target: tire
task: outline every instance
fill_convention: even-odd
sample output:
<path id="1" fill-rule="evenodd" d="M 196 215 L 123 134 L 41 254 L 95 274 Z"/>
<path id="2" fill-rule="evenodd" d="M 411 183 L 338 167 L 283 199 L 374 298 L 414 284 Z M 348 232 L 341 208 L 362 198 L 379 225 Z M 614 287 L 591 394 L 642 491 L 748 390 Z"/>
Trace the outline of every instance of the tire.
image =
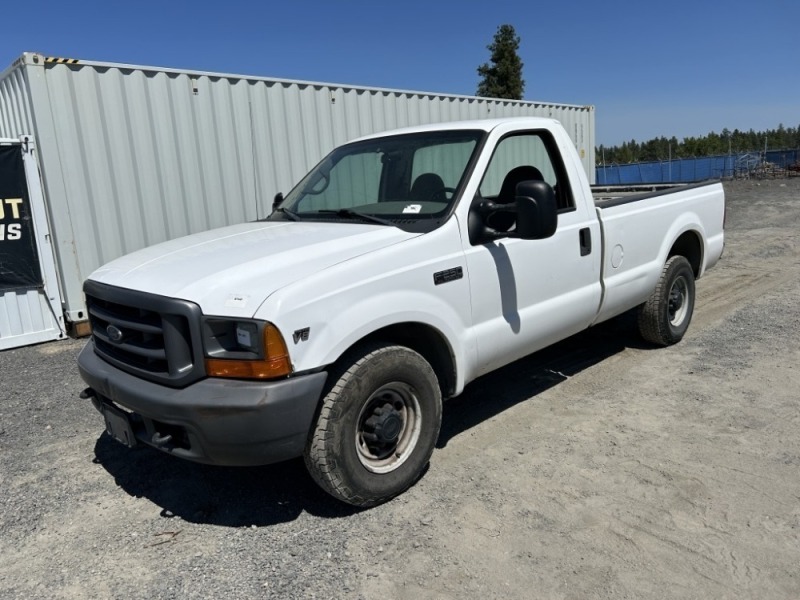
<path id="1" fill-rule="evenodd" d="M 695 301 L 695 281 L 693 269 L 684 256 L 672 256 L 664 266 L 658 283 L 650 298 L 638 308 L 638 326 L 641 336 L 647 341 L 660 346 L 667 346 L 679 342 L 683 337 L 691 322 Z"/>
<path id="2" fill-rule="evenodd" d="M 360 507 L 369 507 L 385 502 L 406 490 L 420 478 L 431 457 L 441 427 L 442 407 L 441 392 L 434 371 L 424 358 L 409 348 L 394 345 L 374 344 L 342 358 L 341 366 L 331 372 L 328 391 L 324 398 L 316 424 L 310 433 L 304 456 L 306 466 L 313 479 L 327 492 L 341 501 Z"/>

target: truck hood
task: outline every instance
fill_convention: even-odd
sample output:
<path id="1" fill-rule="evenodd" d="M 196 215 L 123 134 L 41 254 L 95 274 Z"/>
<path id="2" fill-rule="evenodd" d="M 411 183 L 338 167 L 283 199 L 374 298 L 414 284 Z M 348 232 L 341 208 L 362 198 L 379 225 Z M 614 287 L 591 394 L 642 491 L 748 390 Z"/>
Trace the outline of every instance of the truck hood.
<path id="1" fill-rule="evenodd" d="M 241 317 L 251 317 L 266 298 L 276 290 L 336 264 L 420 235 L 389 226 L 349 223 L 257 222 L 231 226 L 196 234 L 155 245 L 111 261 L 90 275 L 91 280 L 110 285 L 191 301 L 199 304 L 205 314 L 222 314 Z"/>

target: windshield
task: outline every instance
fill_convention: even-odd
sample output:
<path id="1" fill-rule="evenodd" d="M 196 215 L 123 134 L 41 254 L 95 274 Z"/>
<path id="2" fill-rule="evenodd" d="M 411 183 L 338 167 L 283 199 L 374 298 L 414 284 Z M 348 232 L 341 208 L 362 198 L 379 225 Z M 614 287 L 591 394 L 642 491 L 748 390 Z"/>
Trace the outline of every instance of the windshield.
<path id="1" fill-rule="evenodd" d="M 351 220 L 395 225 L 412 230 L 426 230 L 438 226 L 448 214 L 463 181 L 467 168 L 484 132 L 471 130 L 456 130 L 398 135 L 349 144 L 336 149 L 320 163 L 289 193 L 272 219 L 313 220 Z"/>

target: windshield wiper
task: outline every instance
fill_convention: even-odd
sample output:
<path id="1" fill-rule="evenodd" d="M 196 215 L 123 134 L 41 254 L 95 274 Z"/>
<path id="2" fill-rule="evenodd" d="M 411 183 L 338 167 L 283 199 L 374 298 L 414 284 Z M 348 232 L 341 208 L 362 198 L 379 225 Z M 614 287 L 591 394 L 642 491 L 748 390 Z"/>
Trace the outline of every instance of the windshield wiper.
<path id="1" fill-rule="evenodd" d="M 282 207 L 277 207 L 274 211 L 285 214 L 290 220 L 295 221 L 301 221 L 302 219 L 297 214 L 290 210 L 286 208 Z"/>
<path id="2" fill-rule="evenodd" d="M 328 209 L 315 211 L 320 214 L 332 214 L 339 217 L 356 218 L 375 223 L 385 225 L 396 227 L 396 223 L 386 219 L 372 215 L 355 211 L 351 209 L 342 208 L 333 210 Z"/>

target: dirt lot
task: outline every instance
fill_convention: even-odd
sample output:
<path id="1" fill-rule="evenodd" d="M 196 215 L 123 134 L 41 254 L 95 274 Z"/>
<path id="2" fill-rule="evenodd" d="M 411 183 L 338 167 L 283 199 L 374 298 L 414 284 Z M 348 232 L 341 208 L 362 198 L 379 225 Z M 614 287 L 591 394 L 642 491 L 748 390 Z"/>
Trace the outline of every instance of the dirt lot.
<path id="1" fill-rule="evenodd" d="M 800 598 L 800 348 L 800 180 L 730 183 L 726 251 L 721 264 L 697 283 L 699 296 L 693 323 L 682 344 L 663 350 L 643 346 L 624 319 L 609 323 L 477 381 L 446 406 L 443 431 L 429 471 L 407 494 L 381 507 L 361 512 L 336 503 L 315 487 L 298 461 L 262 468 L 226 469 L 190 464 L 147 450 L 131 451 L 103 436 L 100 416 L 76 396 L 83 387 L 74 364 L 83 341 L 60 342 L 0 353 L 0 595 L 4 598 L 378 598 L 383 599 L 488 598 Z"/>

